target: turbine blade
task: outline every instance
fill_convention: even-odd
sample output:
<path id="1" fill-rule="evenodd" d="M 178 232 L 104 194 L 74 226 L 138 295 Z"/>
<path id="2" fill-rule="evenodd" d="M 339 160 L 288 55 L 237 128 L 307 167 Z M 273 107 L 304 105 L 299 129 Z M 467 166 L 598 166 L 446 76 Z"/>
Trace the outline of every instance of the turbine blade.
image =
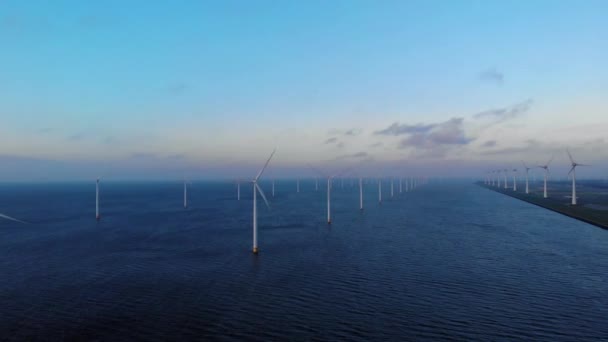
<path id="1" fill-rule="evenodd" d="M 566 151 L 570 160 L 572 164 L 575 164 L 575 161 L 574 161 L 570 152 L 569 149 L 566 149 Z"/>
<path id="2" fill-rule="evenodd" d="M 269 203 L 263 191 L 260 186 L 259 186 L 257 182 L 255 183 L 254 183 L 256 188 L 261 196 L 263 198 L 264 202 L 269 209 L 270 207 Z"/>
<path id="3" fill-rule="evenodd" d="M 585 164 L 578 164 L 575 166 L 591 166 L 593 165 Z"/>
<path id="4" fill-rule="evenodd" d="M 0 218 L 2 218 L 13 221 L 21 223 L 27 224 L 27 222 L 11 217 L 0 213 Z"/>
<path id="5" fill-rule="evenodd" d="M 572 167 L 568 173 L 569 176 L 573 171 L 574 171 L 576 166 L 572 166 Z"/>
<path id="6" fill-rule="evenodd" d="M 256 181 L 260 178 L 262 174 L 268 165 L 271 159 L 276 151 L 276 147 L 272 152 L 270 156 L 266 162 L 263 167 L 259 172 L 255 178 Z"/>

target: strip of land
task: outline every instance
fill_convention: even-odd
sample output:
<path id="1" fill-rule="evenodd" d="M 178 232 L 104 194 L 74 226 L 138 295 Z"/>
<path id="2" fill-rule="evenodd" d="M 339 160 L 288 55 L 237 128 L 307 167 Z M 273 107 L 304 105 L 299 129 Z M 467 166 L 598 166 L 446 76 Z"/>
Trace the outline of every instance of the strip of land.
<path id="1" fill-rule="evenodd" d="M 483 187 L 518 199 L 553 211 L 608 230 L 608 210 L 599 210 L 591 208 L 597 205 L 601 207 L 601 203 L 587 203 L 579 199 L 579 205 L 573 206 L 569 203 L 570 199 L 560 191 L 554 191 L 554 195 L 547 198 L 543 198 L 541 193 L 535 193 L 525 194 L 523 190 L 515 191 L 510 188 L 506 189 L 484 184 L 483 182 L 476 183 Z M 586 195 L 581 192 L 577 198 L 581 198 Z M 595 198 L 593 193 L 589 193 L 589 198 Z"/>

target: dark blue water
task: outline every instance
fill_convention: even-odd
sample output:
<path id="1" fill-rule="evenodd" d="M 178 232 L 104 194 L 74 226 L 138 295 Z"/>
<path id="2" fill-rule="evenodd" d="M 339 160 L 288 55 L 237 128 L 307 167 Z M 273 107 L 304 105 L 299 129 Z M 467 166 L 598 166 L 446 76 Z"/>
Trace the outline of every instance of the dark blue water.
<path id="1" fill-rule="evenodd" d="M 0 185 L 0 212 L 31 222 L 27 225 L 0 220 L 0 340 L 99 340 L 103 341 L 216 339 L 299 340 L 434 340 L 445 339 L 478 340 L 608 340 L 608 232 L 472 184 L 430 184 L 389 200 L 384 188 L 385 202 L 379 207 L 375 185 L 366 186 L 365 212 L 359 213 L 357 188 L 334 186 L 333 225 L 325 224 L 325 191 L 314 192 L 314 184 L 302 182 L 302 192 L 297 194 L 293 182 L 280 183 L 270 211 L 260 205 L 260 255 L 251 254 L 251 189 L 243 187 L 243 200 L 238 202 L 233 184 L 195 182 L 190 189 L 190 209 L 182 208 L 182 185 L 178 183 L 102 183 L 101 223 L 94 220 L 94 184 Z M 270 186 L 265 183 L 266 194 L 270 197 Z"/>

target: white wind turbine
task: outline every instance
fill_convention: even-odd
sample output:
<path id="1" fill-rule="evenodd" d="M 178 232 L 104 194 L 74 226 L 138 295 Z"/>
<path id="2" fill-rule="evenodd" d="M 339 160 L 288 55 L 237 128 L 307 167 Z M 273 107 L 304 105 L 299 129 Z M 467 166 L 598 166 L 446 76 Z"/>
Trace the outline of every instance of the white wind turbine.
<path id="1" fill-rule="evenodd" d="M 96 180 L 96 220 L 98 221 L 100 220 L 99 205 L 99 189 L 100 180 L 99 176 Z"/>
<path id="2" fill-rule="evenodd" d="M 188 206 L 187 188 L 187 185 L 192 183 L 186 180 L 188 179 L 184 178 L 184 190 L 183 197 L 184 203 L 184 208 L 187 208 Z M 239 196 L 240 198 L 240 195 Z"/>
<path id="3" fill-rule="evenodd" d="M 187 182 L 185 178 L 184 177 L 183 185 L 184 187 L 183 192 L 184 208 L 187 208 Z"/>
<path id="4" fill-rule="evenodd" d="M 390 182 L 391 188 L 390 186 L 391 192 L 391 198 L 394 197 L 394 179 L 395 178 L 391 177 L 391 184 Z"/>
<path id="5" fill-rule="evenodd" d="M 526 179 L 525 177 L 526 182 L 526 186 L 525 193 L 528 194 L 529 194 L 529 170 L 532 169 L 528 167 L 524 161 L 522 161 L 522 163 L 524 167 L 526 174 Z"/>
<path id="6" fill-rule="evenodd" d="M 337 174 L 331 175 L 327 175 L 324 173 L 309 165 L 311 169 L 327 179 L 327 223 L 331 225 L 331 192 L 333 180 L 334 178 L 339 176 L 340 175 L 347 171 L 343 171 Z"/>
<path id="7" fill-rule="evenodd" d="M 501 186 L 501 177 L 500 172 L 501 172 L 500 170 L 496 170 L 497 176 L 497 187 L 500 188 Z"/>
<path id="8" fill-rule="evenodd" d="M 517 182 L 516 177 L 517 169 L 513 169 L 512 172 L 513 172 L 512 176 L 513 174 L 513 191 L 517 191 Z"/>
<path id="9" fill-rule="evenodd" d="M 360 209 L 362 212 L 363 208 L 363 182 L 362 177 L 359 177 L 359 199 Z"/>
<path id="10" fill-rule="evenodd" d="M 273 177 L 272 182 L 272 196 L 274 199 L 275 195 L 275 180 Z"/>
<path id="11" fill-rule="evenodd" d="M 506 169 L 504 169 L 504 175 L 503 173 L 504 179 L 504 189 L 508 189 L 508 180 L 507 176 L 508 174 L 508 170 Z"/>
<path id="12" fill-rule="evenodd" d="M 548 198 L 547 193 L 547 180 L 549 172 L 549 166 L 554 157 L 550 157 L 552 158 L 544 165 L 537 166 L 545 170 L 544 173 L 544 185 L 543 198 Z"/>
<path id="13" fill-rule="evenodd" d="M 571 166 L 572 166 L 568 174 L 570 175 L 571 173 L 572 181 L 572 196 L 571 205 L 577 205 L 576 188 L 576 167 L 579 166 L 588 166 L 590 165 L 580 164 L 575 162 L 572 157 L 569 151 L 567 149 L 567 153 L 571 162 Z"/>
<path id="14" fill-rule="evenodd" d="M 253 187 L 253 253 L 257 254 L 259 250 L 258 247 L 257 217 L 257 192 L 261 195 L 267 207 L 270 207 L 265 195 L 263 191 L 259 185 L 258 186 L 258 181 L 268 165 L 276 150 L 276 149 L 272 151 L 270 156 L 262 168 L 257 175 L 252 181 Z"/>
<path id="15" fill-rule="evenodd" d="M 300 191 L 300 180 L 301 179 L 297 178 L 296 183 L 296 190 L 298 194 Z"/>
<path id="16" fill-rule="evenodd" d="M 399 181 L 399 193 L 401 194 L 403 191 L 402 183 L 402 179 L 400 176 Z"/>
<path id="17" fill-rule="evenodd" d="M 236 184 L 237 182 L 237 200 L 240 201 L 240 193 L 241 195 L 240 188 L 240 179 L 237 179 Z"/>
<path id="18" fill-rule="evenodd" d="M 382 179 L 380 178 L 378 178 L 378 198 L 380 205 L 382 202 Z"/>

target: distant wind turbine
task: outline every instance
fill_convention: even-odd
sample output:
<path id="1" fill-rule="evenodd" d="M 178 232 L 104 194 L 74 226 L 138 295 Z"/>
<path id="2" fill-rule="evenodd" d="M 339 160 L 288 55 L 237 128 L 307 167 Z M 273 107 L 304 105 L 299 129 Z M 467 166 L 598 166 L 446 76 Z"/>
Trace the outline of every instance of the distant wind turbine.
<path id="1" fill-rule="evenodd" d="M 240 193 L 241 195 L 240 188 L 240 179 L 237 179 L 236 183 L 237 185 L 237 200 L 240 201 Z"/>
<path id="2" fill-rule="evenodd" d="M 379 202 L 381 205 L 382 201 L 382 179 L 380 178 L 378 178 L 378 188 Z"/>
<path id="3" fill-rule="evenodd" d="M 572 181 L 572 196 L 571 205 L 577 205 L 576 188 L 576 167 L 579 166 L 588 166 L 590 165 L 580 164 L 574 161 L 569 151 L 567 149 L 567 153 L 571 162 L 571 166 L 572 166 L 568 174 L 570 175 L 571 173 Z"/>
<path id="4" fill-rule="evenodd" d="M 543 196 L 544 198 L 548 198 L 547 193 L 547 180 L 549 172 L 549 166 L 554 157 L 550 157 L 552 158 L 544 165 L 539 165 L 540 168 L 544 169 L 544 187 Z"/>
<path id="5" fill-rule="evenodd" d="M 263 191 L 259 185 L 258 186 L 258 181 L 272 158 L 276 150 L 276 149 L 272 151 L 270 156 L 262 168 L 257 175 L 252 181 L 253 187 L 253 253 L 256 254 L 258 253 L 258 242 L 257 219 L 257 193 L 259 192 L 267 207 L 270 207 L 265 195 Z"/>
<path id="6" fill-rule="evenodd" d="M 360 210 L 363 210 L 363 184 L 362 177 L 360 177 L 359 180 L 359 195 Z"/>
<path id="7" fill-rule="evenodd" d="M 184 199 L 184 208 L 187 208 L 188 206 L 187 188 L 187 185 L 192 183 L 186 180 L 188 179 L 184 178 L 184 191 L 183 195 Z M 240 198 L 240 195 L 239 196 Z"/>
<path id="8" fill-rule="evenodd" d="M 508 174 L 508 170 L 506 169 L 504 169 L 504 175 L 503 173 L 504 179 L 504 189 L 508 189 L 508 177 L 507 179 Z"/>
<path id="9" fill-rule="evenodd" d="M 524 161 L 522 161 L 522 163 L 524 167 L 526 174 L 526 184 L 525 193 L 528 194 L 529 194 L 529 170 L 532 169 L 528 167 Z"/>
<path id="10" fill-rule="evenodd" d="M 98 221 L 100 220 L 99 205 L 99 188 L 100 178 L 97 178 L 96 181 L 96 220 Z"/>
<path id="11" fill-rule="evenodd" d="M 345 172 L 347 171 L 345 170 L 337 174 L 331 175 L 327 175 L 324 173 L 309 165 L 311 169 L 327 179 L 327 220 L 328 224 L 331 224 L 331 192 L 333 180 L 334 178 L 339 176 Z"/>
<path id="12" fill-rule="evenodd" d="M 512 170 L 513 174 L 513 191 L 517 191 L 517 182 L 516 177 L 517 169 L 514 169 Z"/>

